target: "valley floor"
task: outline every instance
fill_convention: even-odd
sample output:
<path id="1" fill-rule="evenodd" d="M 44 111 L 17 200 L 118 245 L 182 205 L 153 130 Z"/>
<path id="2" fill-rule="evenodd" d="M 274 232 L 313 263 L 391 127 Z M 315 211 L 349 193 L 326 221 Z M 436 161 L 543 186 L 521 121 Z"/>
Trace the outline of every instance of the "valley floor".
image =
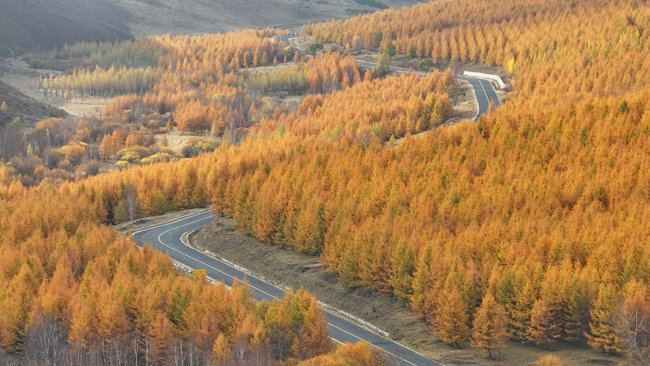
<path id="1" fill-rule="evenodd" d="M 61 73 L 53 70 L 37 69 L 31 68 L 26 62 L 19 58 L 8 58 L 4 60 L 0 59 L 0 81 L 1 81 L 15 88 L 28 97 L 40 102 L 63 110 L 71 115 L 78 116 L 93 116 L 100 112 L 111 98 L 93 97 L 87 96 L 83 98 L 79 98 L 75 97 L 65 100 L 62 95 L 55 96 L 51 94 L 45 96 L 42 89 L 39 86 L 39 76 L 46 77 L 51 74 L 56 75 Z"/>

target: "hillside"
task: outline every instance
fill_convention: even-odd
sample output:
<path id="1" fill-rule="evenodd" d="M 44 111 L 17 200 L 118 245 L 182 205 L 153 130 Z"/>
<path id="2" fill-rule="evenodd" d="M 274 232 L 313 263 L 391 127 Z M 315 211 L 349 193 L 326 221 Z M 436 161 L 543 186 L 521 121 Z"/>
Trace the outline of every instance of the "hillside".
<path id="1" fill-rule="evenodd" d="M 378 8 L 348 1 L 353 6 L 339 0 L 227 0 L 193 0 L 189 1 L 177 0 L 111 0 L 131 13 L 137 19 L 130 23 L 133 34 L 137 37 L 169 33 L 176 34 L 199 34 L 209 32 L 222 32 L 245 28 L 257 28 L 276 27 L 294 29 L 299 29 L 303 24 L 348 18 L 359 13 L 359 10 L 375 12 Z M 389 0 L 381 2 L 387 6 L 402 7 L 422 2 L 417 0 Z"/>
<path id="2" fill-rule="evenodd" d="M 72 43 L 80 41 L 111 41 L 132 38 L 127 23 L 131 18 L 128 13 L 119 7 L 104 0 L 59 0 L 55 1 L 43 0 L 0 0 L 0 56 L 9 56 L 29 51 L 48 49 L 61 46 L 66 43 Z"/>
<path id="3" fill-rule="evenodd" d="M 348 18 L 361 12 L 375 11 L 380 8 L 364 5 L 349 5 L 338 0 L 301 1 L 279 0 L 222 0 L 218 1 L 208 0 L 61 0 L 54 1 L 41 0 L 0 0 L 0 56 L 11 56 L 30 51 L 49 49 L 81 41 L 114 41 L 150 35 L 175 34 L 196 34 L 231 31 L 236 29 L 276 27 L 298 29 L 304 24 L 323 21 Z M 421 2 L 417 0 L 390 0 L 380 3 L 393 7 L 401 7 Z"/>
<path id="4" fill-rule="evenodd" d="M 18 117 L 27 124 L 32 124 L 41 120 L 53 117 L 64 117 L 67 113 L 61 110 L 37 101 L 24 95 L 18 90 L 0 81 L 0 104 L 6 103 L 7 110 L 0 110 L 0 125 L 11 122 L 14 118 Z"/>

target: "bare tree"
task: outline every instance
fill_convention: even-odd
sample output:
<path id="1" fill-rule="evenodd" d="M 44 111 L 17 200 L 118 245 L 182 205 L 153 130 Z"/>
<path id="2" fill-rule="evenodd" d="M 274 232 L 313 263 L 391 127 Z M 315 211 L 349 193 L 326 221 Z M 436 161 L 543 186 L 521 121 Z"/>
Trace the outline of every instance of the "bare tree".
<path id="1" fill-rule="evenodd" d="M 138 366 L 139 364 L 140 346 L 141 337 L 141 333 L 137 330 L 132 332 L 130 341 L 131 349 L 133 356 L 132 360 L 134 361 L 133 364 L 134 366 Z"/>
<path id="2" fill-rule="evenodd" d="M 21 360 L 14 356 L 6 353 L 0 348 L 0 366 L 17 366 L 22 365 L 22 364 Z"/>
<path id="3" fill-rule="evenodd" d="M 125 206 L 130 221 L 135 219 L 139 217 L 139 212 L 137 190 L 131 185 L 127 185 L 124 194 Z"/>
<path id="4" fill-rule="evenodd" d="M 643 363 L 650 361 L 650 326 L 648 316 L 642 304 L 636 298 L 625 301 L 617 306 L 613 319 L 614 325 L 619 335 L 624 341 L 624 346 L 628 353 L 628 356 L 633 360 Z"/>
<path id="5" fill-rule="evenodd" d="M 187 354 L 184 342 L 180 340 L 176 339 L 173 343 L 168 357 L 169 364 L 173 366 L 184 366 L 186 363 Z"/>
<path id="6" fill-rule="evenodd" d="M 67 328 L 59 321 L 55 319 L 50 319 L 41 317 L 29 327 L 27 334 L 27 355 L 29 359 L 33 359 L 44 362 L 51 365 L 58 364 L 62 358 L 68 346 L 66 342 L 67 334 Z"/>

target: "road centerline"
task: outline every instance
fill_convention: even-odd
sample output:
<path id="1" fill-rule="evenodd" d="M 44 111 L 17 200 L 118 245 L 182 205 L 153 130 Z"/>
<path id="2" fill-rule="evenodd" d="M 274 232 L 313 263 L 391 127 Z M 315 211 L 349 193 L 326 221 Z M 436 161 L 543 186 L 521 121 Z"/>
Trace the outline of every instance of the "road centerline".
<path id="1" fill-rule="evenodd" d="M 212 220 L 211 213 L 207 211 L 187 215 L 178 219 L 138 230 L 133 233 L 139 236 L 140 241 L 145 242 L 145 235 L 151 233 L 155 235 L 154 229 L 163 230 L 158 234 L 156 238 L 161 246 L 181 255 L 181 257 L 189 259 L 221 274 L 227 278 L 234 280 L 242 281 L 249 277 L 254 280 L 276 289 L 284 295 L 285 290 L 247 273 L 243 272 L 184 243 L 180 238 L 195 229 L 194 228 L 181 234 L 179 240 L 183 246 L 197 253 L 236 271 L 242 273 L 243 279 L 237 277 L 227 273 L 201 259 L 195 257 L 176 248 L 170 243 L 166 242 L 163 236 L 173 231 L 205 221 Z M 409 352 L 415 355 L 415 359 L 419 359 L 426 360 L 426 364 L 440 365 L 437 362 L 427 358 L 395 342 L 376 335 L 372 335 L 380 340 L 370 341 L 361 335 L 357 335 L 332 323 L 333 320 L 341 321 L 366 332 L 371 332 L 361 327 L 330 312 L 326 311 L 329 315 L 328 326 L 337 331 L 346 335 L 355 341 L 363 341 L 384 352 L 400 362 L 415 366 L 421 362 L 415 363 L 403 357 L 399 356 L 395 353 Z M 267 296 L 271 299 L 278 298 L 252 284 L 248 283 L 249 287 L 259 294 L 263 294 Z M 390 344 L 395 350 L 391 351 L 380 345 L 382 343 Z M 334 341 L 342 344 L 342 341 L 331 336 Z M 207 213 L 211 216 L 199 217 Z M 192 268 L 187 263 L 182 263 Z M 184 222 L 191 219 L 193 221 Z"/>

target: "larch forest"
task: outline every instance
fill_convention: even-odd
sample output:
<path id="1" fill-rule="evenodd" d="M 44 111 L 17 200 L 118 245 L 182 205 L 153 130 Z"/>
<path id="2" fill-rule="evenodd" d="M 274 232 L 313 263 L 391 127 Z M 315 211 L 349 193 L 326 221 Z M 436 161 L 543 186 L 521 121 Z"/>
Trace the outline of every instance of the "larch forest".
<path id="1" fill-rule="evenodd" d="M 650 363 L 650 3 L 643 0 L 440 0 L 409 7 L 362 13 L 349 19 L 304 25 L 294 40 L 310 47 L 309 53 L 284 40 L 290 31 L 272 28 L 199 35 L 166 35 L 111 42 L 86 41 L 23 56 L 32 67 L 59 71 L 37 79 L 39 94 L 67 100 L 102 97 L 108 101 L 97 115 L 54 117 L 29 124 L 10 114 L 11 102 L 0 102 L 0 365 L 391 365 L 391 356 L 365 343 L 339 345 L 330 339 L 324 307 L 302 288 L 272 302 L 256 302 L 245 280 L 230 287 L 180 272 L 168 255 L 115 232 L 113 225 L 184 209 L 209 207 L 214 215 L 234 218 L 238 229 L 269 245 L 317 256 L 344 288 L 366 288 L 396 297 L 427 323 L 432 337 L 449 347 L 481 351 L 477 362 L 508 365 L 509 344 L 525 344 L 549 354 L 530 365 L 561 365 L 553 350 L 571 347 L 593 355 L 608 354 L 621 365 Z M 454 67 L 471 64 L 503 72 L 510 84 L 502 104 L 477 119 L 447 123 L 454 114 Z M 392 60 L 419 60 L 425 73 L 394 73 L 381 65 Z M 357 53 L 380 55 L 378 68 L 364 67 L 354 59 Z M 182 148 L 170 147 L 171 131 L 185 138 Z"/>

